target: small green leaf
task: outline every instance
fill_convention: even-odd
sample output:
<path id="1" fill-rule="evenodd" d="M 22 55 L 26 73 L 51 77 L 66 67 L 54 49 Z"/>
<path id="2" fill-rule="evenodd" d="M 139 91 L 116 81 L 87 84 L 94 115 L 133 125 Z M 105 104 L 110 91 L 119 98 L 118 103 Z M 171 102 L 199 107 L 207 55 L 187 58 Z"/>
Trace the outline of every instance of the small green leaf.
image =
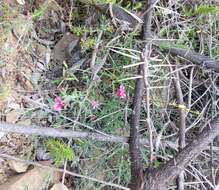
<path id="1" fill-rule="evenodd" d="M 218 7 L 211 5 L 199 5 L 196 10 L 195 13 L 201 15 L 208 14 L 212 14 L 218 12 L 219 8 L 218 10 Z"/>
<path id="2" fill-rule="evenodd" d="M 154 164 L 155 169 L 156 168 L 159 168 L 161 164 L 160 162 L 156 160 Z"/>
<path id="3" fill-rule="evenodd" d="M 161 49 L 163 49 L 176 48 L 187 49 L 187 46 L 181 43 L 175 43 L 175 44 L 167 42 L 164 42 L 157 44 Z"/>
<path id="4" fill-rule="evenodd" d="M 50 153 L 54 161 L 56 166 L 60 166 L 65 160 L 69 161 L 73 160 L 75 156 L 74 152 L 70 147 L 66 146 L 63 142 L 59 140 L 50 139 L 46 141 L 46 143 L 48 150 Z"/>
<path id="5" fill-rule="evenodd" d="M 34 10 L 34 12 L 32 14 L 32 19 L 36 19 L 45 14 L 48 8 L 48 5 L 44 6 L 43 6 L 39 9 Z"/>

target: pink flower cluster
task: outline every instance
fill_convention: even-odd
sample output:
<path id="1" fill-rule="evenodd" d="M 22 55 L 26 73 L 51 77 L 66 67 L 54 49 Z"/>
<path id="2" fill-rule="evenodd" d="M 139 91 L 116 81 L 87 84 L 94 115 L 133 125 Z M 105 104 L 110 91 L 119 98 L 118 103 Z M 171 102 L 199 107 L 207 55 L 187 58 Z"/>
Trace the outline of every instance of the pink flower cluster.
<path id="1" fill-rule="evenodd" d="M 117 89 L 115 94 L 118 98 L 119 97 L 123 99 L 127 97 L 125 90 L 125 87 L 122 85 L 120 85 Z"/>
<path id="2" fill-rule="evenodd" d="M 65 105 L 63 101 L 61 100 L 61 96 L 60 98 L 59 96 L 55 98 L 54 110 L 60 112 L 61 112 L 62 107 Z"/>
<path id="3" fill-rule="evenodd" d="M 55 103 L 53 108 L 54 108 L 55 111 L 61 112 L 61 111 L 64 106 L 65 105 L 63 101 L 62 101 L 60 96 L 57 96 L 54 100 Z M 125 89 L 126 88 L 122 85 L 121 85 L 116 89 L 115 96 L 116 96 L 122 99 L 126 98 L 127 97 Z M 98 101 L 94 100 L 91 100 L 90 103 L 93 110 L 97 109 L 98 108 L 100 104 L 99 105 Z"/>

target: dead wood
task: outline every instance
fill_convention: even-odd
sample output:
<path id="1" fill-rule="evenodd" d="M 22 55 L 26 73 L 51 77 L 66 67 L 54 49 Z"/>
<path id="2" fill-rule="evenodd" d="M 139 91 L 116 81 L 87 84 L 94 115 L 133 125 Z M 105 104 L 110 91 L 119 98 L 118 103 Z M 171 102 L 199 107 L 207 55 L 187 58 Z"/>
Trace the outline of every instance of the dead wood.
<path id="1" fill-rule="evenodd" d="M 36 135 L 50 137 L 59 138 L 63 138 L 82 139 L 93 140 L 103 142 L 122 143 L 127 144 L 130 142 L 129 137 L 111 135 L 103 134 L 92 132 L 88 132 L 76 131 L 69 129 L 62 129 L 47 127 L 34 126 L 20 125 L 12 123 L 0 122 L 0 131 L 1 131 L 5 133 L 15 133 L 29 135 Z M 175 145 L 175 143 L 168 141 L 162 141 L 162 144 L 171 148 L 172 149 L 176 150 L 177 149 L 177 145 Z M 149 141 L 145 138 L 141 138 L 140 137 L 139 142 L 142 147 L 144 145 L 149 146 Z M 157 142 L 153 141 L 154 145 Z"/>
<path id="2" fill-rule="evenodd" d="M 130 142 L 129 149 L 131 161 L 131 178 L 130 189 L 133 190 L 138 190 L 143 189 L 144 185 L 143 168 L 143 164 L 140 150 L 139 141 L 139 135 L 138 133 L 139 129 L 140 117 L 142 100 L 144 88 L 144 79 L 140 78 L 136 80 L 133 104 L 133 108 L 132 119 L 130 129 Z M 142 34 L 142 39 L 145 40 L 150 37 L 151 33 L 152 8 L 145 14 L 144 19 L 144 21 L 142 29 L 143 33 Z M 138 74 L 141 75 L 143 71 L 142 66 L 138 66 Z M 148 0 L 147 3 L 147 8 L 149 8 L 153 1 L 154 0 Z"/>
<path id="3" fill-rule="evenodd" d="M 144 85 L 143 79 L 137 79 L 135 85 L 135 91 L 133 103 L 133 109 L 131 125 L 130 130 L 130 143 L 129 147 L 131 162 L 131 180 L 130 189 L 133 190 L 142 189 L 142 185 L 144 180 L 143 175 L 143 165 L 140 151 L 139 138 L 139 133 L 138 135 L 140 119 L 141 107 L 143 93 Z M 139 68 L 139 73 L 141 72 L 140 66 Z"/>
<path id="4" fill-rule="evenodd" d="M 130 24 L 128 25 L 131 26 L 133 28 L 135 27 L 138 22 L 139 24 L 138 20 L 126 11 L 120 7 L 116 5 L 112 5 L 112 16 L 115 18 L 120 21 L 124 21 Z M 111 16 L 110 13 L 109 4 L 99 4 L 94 6 L 98 9 L 96 10 L 98 10 L 105 14 L 109 14 L 107 15 Z"/>
<path id="5" fill-rule="evenodd" d="M 34 126 L 30 126 L 14 124 L 10 123 L 0 122 L 0 131 L 7 133 L 14 133 L 30 135 L 36 135 L 45 136 L 65 138 L 82 139 L 87 139 L 101 141 L 110 142 L 127 143 L 129 142 L 129 138 L 127 137 L 115 136 L 109 135 L 105 135 L 93 132 L 86 132 L 76 131 L 69 129 L 63 129 L 44 127 Z M 145 143 L 147 142 L 142 139 L 141 143 Z"/>
<path id="6" fill-rule="evenodd" d="M 219 73 L 219 60 L 215 60 L 211 58 L 208 56 L 202 55 L 193 51 L 183 49 L 175 48 L 169 48 L 169 52 L 174 55 L 176 55 L 182 57 L 203 68 L 204 69 L 211 70 L 216 72 Z"/>
<path id="7" fill-rule="evenodd" d="M 159 168 L 149 173 L 146 178 L 144 190 L 163 190 L 167 189 L 167 185 L 171 183 L 184 169 L 192 160 L 198 156 L 201 152 L 207 148 L 208 144 L 212 142 L 219 134 L 219 116 L 217 116 L 214 120 L 209 123 L 207 127 L 189 144 L 171 160 L 164 164 Z"/>
<path id="8" fill-rule="evenodd" d="M 219 73 L 219 60 L 216 60 L 208 56 L 203 55 L 194 51 L 177 48 L 173 48 L 173 47 L 170 43 L 169 47 L 168 47 L 164 49 L 168 49 L 170 53 L 174 55 L 179 56 L 203 68 L 204 69 L 211 70 L 216 72 Z M 119 20 L 121 20 L 125 21 L 129 23 L 131 28 L 135 28 L 137 24 L 142 24 L 137 21 L 137 19 L 129 14 L 120 7 L 119 7 L 115 5 L 112 6 L 113 16 Z M 152 37 L 152 34 L 150 30 L 151 26 L 152 15 L 152 11 L 151 10 L 153 6 L 157 1 L 151 0 L 150 3 L 146 3 L 148 8 L 143 15 L 144 16 L 143 31 L 143 36 L 147 36 L 147 38 Z M 109 14 L 109 5 L 105 4 L 101 4 L 103 5 L 96 5 L 96 8 L 102 12 L 105 13 Z M 152 40 L 155 44 L 159 44 L 159 40 L 153 39 Z"/>
<path id="9" fill-rule="evenodd" d="M 179 127 L 179 151 L 181 151 L 185 146 L 186 142 L 185 142 L 186 124 L 186 112 L 182 108 L 178 108 L 179 116 L 178 129 Z M 176 92 L 176 96 L 177 102 L 179 105 L 185 106 L 185 104 L 183 100 L 183 94 L 180 82 L 179 72 L 177 72 L 174 74 L 173 81 L 174 87 Z M 184 190 L 184 172 L 182 171 L 177 178 L 176 182 L 177 184 L 177 189 L 180 190 Z M 171 72 L 174 70 L 170 67 L 171 68 Z"/>

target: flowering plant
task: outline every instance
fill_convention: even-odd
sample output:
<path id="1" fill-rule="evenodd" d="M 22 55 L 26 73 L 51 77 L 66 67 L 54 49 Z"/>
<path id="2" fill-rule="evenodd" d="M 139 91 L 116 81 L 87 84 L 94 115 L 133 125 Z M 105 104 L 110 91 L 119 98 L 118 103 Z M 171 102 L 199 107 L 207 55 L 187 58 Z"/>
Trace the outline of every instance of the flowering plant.
<path id="1" fill-rule="evenodd" d="M 54 101 L 55 101 L 54 107 L 53 107 L 55 111 L 61 112 L 62 108 L 65 104 L 64 103 L 61 99 L 61 97 L 57 96 L 59 97 L 56 97 Z"/>

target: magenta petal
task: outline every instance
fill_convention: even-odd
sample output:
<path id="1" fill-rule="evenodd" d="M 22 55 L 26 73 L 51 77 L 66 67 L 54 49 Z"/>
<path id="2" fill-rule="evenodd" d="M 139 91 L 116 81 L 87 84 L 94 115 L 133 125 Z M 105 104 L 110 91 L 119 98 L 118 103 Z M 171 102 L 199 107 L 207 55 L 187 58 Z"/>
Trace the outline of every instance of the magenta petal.
<path id="1" fill-rule="evenodd" d="M 120 92 L 117 90 L 115 95 L 119 97 L 120 97 Z"/>
<path id="2" fill-rule="evenodd" d="M 60 112 L 62 107 L 61 108 L 60 104 L 55 104 L 54 106 L 54 110 Z"/>
<path id="3" fill-rule="evenodd" d="M 60 98 L 59 96 L 55 98 L 55 102 L 58 103 L 63 102 L 61 100 L 61 96 Z"/>
<path id="4" fill-rule="evenodd" d="M 60 112 L 63 106 L 65 105 L 64 102 L 63 103 L 60 96 L 57 96 L 54 100 L 55 102 L 54 106 L 54 110 L 55 110 L 59 112 Z"/>
<path id="5" fill-rule="evenodd" d="M 122 95 L 121 93 L 121 98 L 126 98 L 126 94 L 124 92 Z"/>
<path id="6" fill-rule="evenodd" d="M 125 87 L 122 85 L 120 85 L 117 89 L 115 95 L 118 97 L 122 98 L 126 98 Z"/>
<path id="7" fill-rule="evenodd" d="M 120 85 L 119 88 L 121 91 L 125 91 L 125 87 L 122 85 Z"/>
<path id="8" fill-rule="evenodd" d="M 94 109 L 98 108 L 99 105 L 97 101 L 93 100 L 92 99 L 91 104 L 92 109 Z"/>

